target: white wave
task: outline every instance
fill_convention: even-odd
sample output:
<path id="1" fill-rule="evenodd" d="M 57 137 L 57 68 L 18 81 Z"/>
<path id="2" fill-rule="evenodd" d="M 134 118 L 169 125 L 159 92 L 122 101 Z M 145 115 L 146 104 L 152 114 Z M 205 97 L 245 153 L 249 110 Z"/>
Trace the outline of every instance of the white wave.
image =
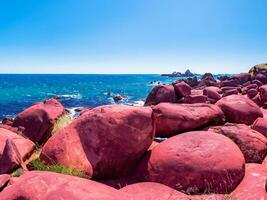
<path id="1" fill-rule="evenodd" d="M 80 107 L 74 107 L 70 108 L 66 108 L 66 109 L 69 113 L 69 115 L 71 118 L 72 119 L 73 119 L 78 116 L 80 112 L 79 112 L 76 110 L 82 108 Z"/>
<path id="2" fill-rule="evenodd" d="M 83 97 L 79 94 L 65 94 L 61 95 L 57 95 L 60 97 L 65 98 L 80 99 Z"/>

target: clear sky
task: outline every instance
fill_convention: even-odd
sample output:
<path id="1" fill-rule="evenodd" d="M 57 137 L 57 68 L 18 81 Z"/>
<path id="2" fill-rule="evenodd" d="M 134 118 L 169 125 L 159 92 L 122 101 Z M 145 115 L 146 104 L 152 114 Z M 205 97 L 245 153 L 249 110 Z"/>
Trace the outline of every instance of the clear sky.
<path id="1" fill-rule="evenodd" d="M 248 71 L 249 67 L 259 63 L 267 62 L 267 19 L 266 15 L 267 1 L 263 0 L 0 0 L 0 73 L 166 73 L 174 71 L 185 71 L 188 67 L 192 72 L 234 73 Z"/>

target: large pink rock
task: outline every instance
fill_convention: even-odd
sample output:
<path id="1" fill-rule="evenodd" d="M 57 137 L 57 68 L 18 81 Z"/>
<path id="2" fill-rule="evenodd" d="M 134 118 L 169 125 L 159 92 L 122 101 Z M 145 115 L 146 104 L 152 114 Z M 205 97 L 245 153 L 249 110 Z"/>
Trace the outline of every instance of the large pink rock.
<path id="1" fill-rule="evenodd" d="M 34 149 L 35 146 L 33 142 L 15 133 L 5 129 L 1 128 L 0 129 L 0 158 L 2 157 L 5 146 L 8 139 L 13 141 L 17 148 L 19 152 L 23 159 L 24 160 L 31 154 Z"/>
<path id="2" fill-rule="evenodd" d="M 84 171 L 89 175 L 99 179 L 109 179 L 126 176 L 131 171 L 141 157 L 147 150 L 153 141 L 154 133 L 154 125 L 152 117 L 152 109 L 149 107 L 138 107 L 122 105 L 111 105 L 98 107 L 87 112 L 78 118 L 68 126 L 56 133 L 47 141 L 42 150 L 41 157 L 42 160 L 49 164 L 53 164 L 57 163 Z"/>
<path id="3" fill-rule="evenodd" d="M 193 195 L 189 196 L 190 198 L 190 200 L 233 200 L 235 199 L 231 199 L 231 196 L 226 194 L 227 195 L 223 194 L 208 194 L 204 195 Z"/>
<path id="4" fill-rule="evenodd" d="M 260 96 L 263 102 L 266 102 L 267 100 L 267 85 L 264 85 L 259 88 Z"/>
<path id="5" fill-rule="evenodd" d="M 184 97 L 183 102 L 184 103 L 191 104 L 202 103 L 206 103 L 207 101 L 207 96 L 203 95 L 191 95 Z"/>
<path id="6" fill-rule="evenodd" d="M 216 100 L 214 101 L 219 101 L 217 100 L 221 99 L 221 94 L 222 92 L 220 88 L 212 86 L 208 87 L 207 87 L 203 90 L 203 94 L 207 96 L 207 97 Z"/>
<path id="7" fill-rule="evenodd" d="M 0 175 L 0 192 L 5 185 L 6 185 L 10 178 L 10 175 L 8 174 L 4 174 Z"/>
<path id="8" fill-rule="evenodd" d="M 224 116 L 221 110 L 217 106 L 209 104 L 180 104 L 162 103 L 153 107 L 153 111 L 155 119 L 156 127 L 156 136 L 165 137 L 175 135 L 176 133 L 188 131 L 210 124 L 220 124 L 224 122 Z"/>
<path id="9" fill-rule="evenodd" d="M 259 107 L 251 100 L 241 95 L 230 95 L 219 100 L 216 104 L 216 105 L 220 107 L 224 113 L 226 117 L 229 122 L 238 123 L 243 123 L 249 125 L 253 123 L 258 117 L 262 117 L 263 115 Z"/>
<path id="10" fill-rule="evenodd" d="M 159 85 L 154 87 L 147 97 L 145 103 L 145 105 L 155 105 L 162 102 L 171 102 L 173 103 L 177 101 L 177 98 L 174 87 L 171 85 Z"/>
<path id="11" fill-rule="evenodd" d="M 207 130 L 221 134 L 226 136 L 235 142 L 239 147 L 243 154 L 245 158 L 246 162 L 259 163 L 261 163 L 265 157 L 267 153 L 267 139 L 260 133 L 252 129 L 246 125 L 244 124 L 226 124 L 223 126 L 216 126 L 207 128 Z"/>
<path id="12" fill-rule="evenodd" d="M 135 178 L 140 181 L 149 181 L 161 183 L 183 192 L 190 193 L 228 193 L 234 190 L 243 178 L 245 160 L 239 148 L 228 138 L 222 135 L 213 133 L 208 131 L 196 131 L 182 134 L 172 137 L 159 144 L 143 157 L 134 174 Z"/>
<path id="13" fill-rule="evenodd" d="M 135 200 L 190 200 L 190 198 L 186 195 L 182 193 L 177 191 L 174 189 L 159 183 L 151 182 L 142 182 L 144 183 L 139 183 L 128 185 L 119 190 L 130 196 Z"/>
<path id="14" fill-rule="evenodd" d="M 20 166 L 24 166 L 23 160 L 16 146 L 12 140 L 11 139 L 7 139 L 6 142 L 5 147 L 3 151 L 3 153 L 0 159 L 0 174 L 5 174 L 10 173 L 14 170 L 20 167 Z"/>
<path id="15" fill-rule="evenodd" d="M 244 177 L 242 181 L 239 185 L 234 191 L 231 196 L 233 200 L 263 200 L 267 199 L 267 194 L 265 188 L 266 187 L 267 171 L 265 167 L 259 164 L 246 164 L 245 176 Z"/>
<path id="16" fill-rule="evenodd" d="M 3 190 L 0 194 L 0 199 L 7 200 L 21 199 L 34 200 L 57 200 L 61 199 L 68 200 L 125 200 L 130 198 L 125 197 L 123 193 L 115 189 L 100 183 L 85 179 L 51 172 L 32 171 L 24 174 L 15 181 L 10 185 Z"/>
<path id="17" fill-rule="evenodd" d="M 259 132 L 265 136 L 267 139 L 267 118 L 259 118 L 253 123 L 252 128 L 253 129 Z"/>
<path id="18" fill-rule="evenodd" d="M 179 82 L 179 83 L 174 84 L 174 87 L 177 97 L 182 98 L 180 97 L 185 97 L 191 94 L 191 89 L 192 89 L 187 83 L 183 82 Z"/>
<path id="19" fill-rule="evenodd" d="M 55 99 L 49 99 L 41 103 L 39 103 L 32 106 L 28 108 L 22 112 L 18 114 L 14 121 L 13 126 L 15 127 L 19 127 L 21 126 L 25 128 L 23 134 L 27 137 L 34 142 L 39 142 L 41 143 L 45 141 L 49 136 L 49 134 L 50 130 L 56 121 L 57 118 L 63 114 L 64 110 L 64 108 L 60 102 L 59 102 Z"/>
<path id="20" fill-rule="evenodd" d="M 251 74 L 249 73 L 242 73 L 235 75 L 231 78 L 235 80 L 236 79 L 241 83 L 239 84 L 243 84 L 251 80 Z"/>

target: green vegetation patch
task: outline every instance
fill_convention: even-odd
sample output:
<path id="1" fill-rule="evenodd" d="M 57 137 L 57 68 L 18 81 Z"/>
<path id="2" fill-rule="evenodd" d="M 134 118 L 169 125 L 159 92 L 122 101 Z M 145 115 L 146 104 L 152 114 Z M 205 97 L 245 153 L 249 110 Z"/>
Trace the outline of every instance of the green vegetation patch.
<path id="1" fill-rule="evenodd" d="M 64 165 L 46 165 L 41 162 L 40 158 L 38 158 L 36 159 L 31 161 L 29 164 L 33 170 L 46 171 L 54 172 L 68 175 L 75 176 L 82 178 L 86 178 L 88 179 L 90 178 L 85 172 L 76 170 L 76 169 L 71 168 L 63 166 Z"/>

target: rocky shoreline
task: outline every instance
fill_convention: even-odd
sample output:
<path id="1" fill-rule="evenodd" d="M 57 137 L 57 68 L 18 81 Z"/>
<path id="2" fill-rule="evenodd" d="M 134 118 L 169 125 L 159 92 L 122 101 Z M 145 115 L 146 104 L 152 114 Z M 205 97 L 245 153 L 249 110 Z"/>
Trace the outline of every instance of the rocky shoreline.
<path id="1" fill-rule="evenodd" d="M 204 74 L 200 80 L 193 76 L 183 80 L 178 80 L 169 85 L 165 84 L 156 85 L 147 96 L 145 106 L 141 107 L 114 104 L 92 108 L 79 109 L 80 114 L 74 119 L 68 120 L 66 111 L 58 99 L 48 99 L 43 102 L 35 104 L 21 112 L 13 119 L 5 118 L 0 125 L 0 199 L 8 200 L 15 199 L 39 200 L 48 199 L 125 200 L 165 200 L 250 200 L 267 199 L 266 184 L 267 170 L 267 64 L 253 66 L 248 72 L 228 77 L 222 77 L 218 80 L 209 73 Z"/>

